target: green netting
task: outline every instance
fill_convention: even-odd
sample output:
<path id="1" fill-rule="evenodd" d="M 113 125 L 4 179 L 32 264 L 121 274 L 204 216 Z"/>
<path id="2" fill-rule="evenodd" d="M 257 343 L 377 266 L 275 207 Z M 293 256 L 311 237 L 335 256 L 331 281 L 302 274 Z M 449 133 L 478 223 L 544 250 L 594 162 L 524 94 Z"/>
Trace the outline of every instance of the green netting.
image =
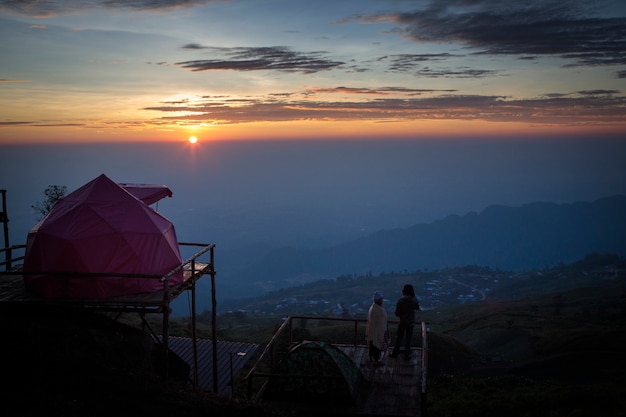
<path id="1" fill-rule="evenodd" d="M 304 341 L 293 347 L 288 353 L 287 358 L 278 365 L 276 371 L 277 375 L 271 378 L 264 395 L 266 399 L 285 401 L 345 404 L 351 404 L 355 402 L 363 377 L 360 370 L 354 362 L 338 348 L 324 342 L 312 341 Z"/>

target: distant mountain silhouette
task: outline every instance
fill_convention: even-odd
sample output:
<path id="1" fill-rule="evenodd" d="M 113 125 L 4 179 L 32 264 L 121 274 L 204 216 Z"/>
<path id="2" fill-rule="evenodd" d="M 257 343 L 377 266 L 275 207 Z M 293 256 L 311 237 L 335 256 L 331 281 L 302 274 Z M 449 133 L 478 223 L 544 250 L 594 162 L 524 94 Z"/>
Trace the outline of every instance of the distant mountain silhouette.
<path id="1" fill-rule="evenodd" d="M 463 216 L 453 215 L 429 224 L 418 224 L 406 229 L 384 230 L 350 242 L 323 249 L 309 250 L 286 248 L 271 251 L 267 255 L 248 264 L 240 258 L 237 266 L 223 266 L 221 280 L 225 287 L 233 286 L 238 294 L 243 296 L 250 291 L 258 294 L 261 289 L 272 290 L 324 278 L 335 278 L 339 275 L 411 271 L 470 265 L 477 265 L 506 270 L 524 270 L 547 267 L 580 259 L 592 252 L 626 255 L 626 195 L 618 195 L 589 202 L 581 202 L 570 204 L 558 204 L 546 202 L 531 203 L 519 207 L 491 206 L 479 213 L 471 212 Z M 232 288 L 223 288 L 227 293 Z"/>

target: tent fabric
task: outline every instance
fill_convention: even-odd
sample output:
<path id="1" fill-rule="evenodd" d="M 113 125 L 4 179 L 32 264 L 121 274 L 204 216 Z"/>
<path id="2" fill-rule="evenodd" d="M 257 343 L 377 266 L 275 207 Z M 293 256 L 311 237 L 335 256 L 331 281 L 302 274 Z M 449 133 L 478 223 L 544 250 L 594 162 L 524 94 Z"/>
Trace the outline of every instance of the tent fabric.
<path id="1" fill-rule="evenodd" d="M 280 401 L 288 401 L 319 404 L 324 403 L 339 405 L 352 405 L 356 402 L 359 388 L 363 380 L 363 376 L 357 365 L 343 352 L 338 348 L 330 344 L 319 341 L 304 341 L 290 349 L 285 359 L 277 367 L 277 375 L 272 377 L 264 394 L 265 399 Z"/>
<path id="2" fill-rule="evenodd" d="M 171 222 L 103 174 L 59 200 L 48 214 L 28 233 L 23 268 L 25 285 L 27 289 L 49 298 L 99 298 L 163 290 L 163 284 L 159 278 L 121 277 L 115 274 L 153 274 L 162 276 L 178 267 L 182 261 L 174 226 Z M 168 283 L 174 285 L 183 282 L 182 270 L 170 277 Z M 101 276 L 79 275 L 81 273 L 105 274 Z M 66 274 L 45 274 L 52 273 L 66 272 Z"/>
<path id="3" fill-rule="evenodd" d="M 167 186 L 155 184 L 141 184 L 119 183 L 119 185 L 146 204 L 150 205 L 166 197 L 172 197 L 173 193 Z"/>

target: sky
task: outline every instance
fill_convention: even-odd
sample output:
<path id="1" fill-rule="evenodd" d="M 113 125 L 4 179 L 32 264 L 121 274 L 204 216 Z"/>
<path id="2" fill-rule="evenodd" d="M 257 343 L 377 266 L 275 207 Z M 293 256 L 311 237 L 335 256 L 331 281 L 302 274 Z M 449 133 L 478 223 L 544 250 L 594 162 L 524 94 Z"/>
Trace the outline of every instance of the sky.
<path id="1" fill-rule="evenodd" d="M 103 173 L 118 182 L 166 184 L 174 194 L 158 207 L 179 226 L 182 241 L 211 241 L 229 247 L 256 242 L 273 245 L 321 246 L 351 239 L 379 230 L 402 227 L 481 210 L 492 204 L 517 206 L 537 201 L 564 203 L 592 200 L 626 192 L 626 8 L 624 1 L 380 0 L 135 0 L 130 0 L 0 1 L 0 189 L 7 189 L 13 243 L 21 243 L 37 218 L 31 206 L 42 199 L 46 186 L 63 185 L 70 192 Z"/>
<path id="2" fill-rule="evenodd" d="M 539 201 L 567 204 L 626 193 L 626 1 L 405 0 L 0 0 L 0 189 L 6 190 L 11 244 L 23 244 L 38 218 L 32 206 L 44 198 L 43 191 L 50 185 L 66 186 L 69 193 L 102 174 L 119 183 L 165 184 L 174 193 L 155 208 L 174 223 L 180 242 L 215 243 L 217 269 L 252 260 L 273 247 L 318 248 L 353 240 L 383 229 L 405 228 L 482 210 L 491 205 L 519 206 Z"/>
<path id="3" fill-rule="evenodd" d="M 216 140 L 378 138 L 418 139 L 459 137 L 622 136 L 626 133 L 626 5 L 623 1 L 381 0 L 135 0 L 127 1 L 105 0 L 0 0 L 0 144 L 183 141 L 194 135 L 200 142 Z"/>

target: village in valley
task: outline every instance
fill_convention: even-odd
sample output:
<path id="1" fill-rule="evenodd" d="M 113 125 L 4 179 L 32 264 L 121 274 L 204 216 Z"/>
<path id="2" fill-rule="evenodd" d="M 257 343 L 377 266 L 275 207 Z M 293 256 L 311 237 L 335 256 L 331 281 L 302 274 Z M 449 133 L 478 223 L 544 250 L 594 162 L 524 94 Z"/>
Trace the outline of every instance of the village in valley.
<path id="1" fill-rule="evenodd" d="M 596 285 L 608 284 L 624 277 L 624 270 L 615 266 L 613 258 L 608 254 L 604 260 L 602 255 L 589 255 L 586 259 L 570 265 L 560 265 L 553 268 L 523 272 L 504 271 L 476 266 L 471 266 L 431 271 L 420 271 L 412 273 L 395 273 L 359 276 L 345 275 L 332 280 L 321 280 L 295 287 L 283 288 L 254 299 L 225 301 L 226 314 L 290 315 L 294 314 L 364 318 L 372 302 L 371 294 L 378 290 L 384 294 L 384 306 L 391 314 L 405 282 L 413 285 L 423 311 L 435 310 L 442 307 L 501 299 L 516 299 L 554 289 L 566 290 L 587 283 Z"/>

